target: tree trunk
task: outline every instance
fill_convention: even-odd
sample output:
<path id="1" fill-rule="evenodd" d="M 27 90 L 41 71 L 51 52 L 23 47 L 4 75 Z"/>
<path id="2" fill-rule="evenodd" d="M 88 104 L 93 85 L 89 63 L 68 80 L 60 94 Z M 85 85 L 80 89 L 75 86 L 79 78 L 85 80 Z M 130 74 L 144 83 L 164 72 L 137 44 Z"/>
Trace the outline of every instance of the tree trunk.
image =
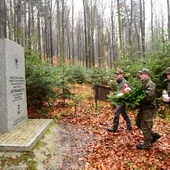
<path id="1" fill-rule="evenodd" d="M 9 7 L 10 5 L 9 9 L 10 7 L 9 14 L 9 38 L 10 40 L 14 40 L 13 33 L 13 27 L 14 29 L 13 20 L 13 11 L 12 4 L 12 0 L 9 1 Z"/>
<path id="2" fill-rule="evenodd" d="M 129 43 L 131 49 L 132 46 L 132 27 L 133 13 L 133 0 L 131 0 L 131 11 L 130 16 L 129 29 Z"/>
<path id="3" fill-rule="evenodd" d="M 5 4 L 5 0 L 0 0 L 0 38 L 6 38 L 6 11 Z"/>
<path id="4" fill-rule="evenodd" d="M 84 0 L 83 0 L 83 4 L 84 14 L 84 31 L 85 45 L 85 53 L 84 51 L 85 55 L 85 64 L 87 68 L 88 66 L 88 52 L 87 39 L 87 16 L 86 11 L 87 13 L 86 6 L 86 2 L 88 1 Z"/>
<path id="5" fill-rule="evenodd" d="M 62 35 L 61 40 L 62 38 L 61 49 L 61 63 L 62 65 L 65 61 L 64 56 L 65 58 L 65 41 L 64 37 L 65 35 L 65 31 L 64 26 L 65 28 L 64 22 L 65 24 L 64 19 L 65 19 L 64 15 L 65 17 L 64 13 L 65 15 L 64 4 L 64 0 L 62 0 L 62 29 L 61 27 L 62 31 Z"/>
<path id="6" fill-rule="evenodd" d="M 60 23 L 60 1 L 58 0 L 56 0 L 57 6 L 57 26 L 56 24 L 57 28 L 56 27 L 57 31 L 57 47 L 56 54 L 59 60 L 60 60 L 59 54 L 60 56 L 61 54 L 61 48 L 60 50 L 61 44 L 61 35 L 60 30 L 61 32 Z"/>
<path id="7" fill-rule="evenodd" d="M 140 0 L 140 22 L 141 36 L 142 50 L 142 56 L 145 57 L 145 0 Z"/>
<path id="8" fill-rule="evenodd" d="M 167 0 L 167 6 L 168 20 L 168 39 L 170 42 L 170 7 L 169 0 Z"/>
<path id="9" fill-rule="evenodd" d="M 23 24 L 22 28 L 23 26 L 23 40 L 22 44 L 25 48 L 26 47 L 27 41 L 27 13 L 25 12 L 23 18 L 24 19 Z M 24 10 L 25 11 L 27 11 L 27 2 L 24 2 L 24 8 L 23 6 Z M 28 57 L 26 55 L 28 54 L 25 54 L 25 57 Z"/>
<path id="10" fill-rule="evenodd" d="M 122 25 L 121 20 L 120 7 L 119 0 L 117 0 L 117 5 L 118 19 L 119 35 L 119 39 L 120 51 L 120 57 L 124 57 L 123 43 L 122 36 Z"/>
<path id="11" fill-rule="evenodd" d="M 16 39 L 18 44 L 21 44 L 21 0 L 17 0 L 16 12 L 17 16 L 16 14 L 17 20 L 16 31 L 17 31 L 16 35 L 17 35 Z"/>
<path id="12" fill-rule="evenodd" d="M 41 1 L 39 0 L 38 5 L 38 6 L 37 10 L 38 8 L 37 19 L 38 33 L 38 47 L 39 57 L 41 60 L 41 30 L 40 32 L 41 26 L 40 19 L 41 5 Z"/>
<path id="13" fill-rule="evenodd" d="M 154 35 L 153 26 L 153 0 L 151 0 L 151 38 L 153 44 Z"/>
<path id="14" fill-rule="evenodd" d="M 49 27 L 50 31 L 50 40 L 49 45 L 50 43 L 49 47 L 50 45 L 50 56 L 52 66 L 53 64 L 53 41 L 52 28 L 52 0 L 51 0 L 51 4 L 49 1 L 50 4 L 49 5 L 50 10 L 49 15 L 50 29 Z"/>
<path id="15" fill-rule="evenodd" d="M 31 50 L 31 5 L 29 0 L 28 3 L 28 49 Z"/>
<path id="16" fill-rule="evenodd" d="M 74 58 L 74 0 L 72 0 L 72 61 L 74 65 L 75 56 Z"/>

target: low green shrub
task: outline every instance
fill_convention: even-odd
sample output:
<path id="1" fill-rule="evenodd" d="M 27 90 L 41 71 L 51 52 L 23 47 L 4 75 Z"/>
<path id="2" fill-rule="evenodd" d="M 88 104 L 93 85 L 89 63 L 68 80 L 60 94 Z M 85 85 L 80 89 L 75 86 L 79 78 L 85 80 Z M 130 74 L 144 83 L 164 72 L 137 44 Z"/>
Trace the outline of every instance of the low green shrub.
<path id="1" fill-rule="evenodd" d="M 55 71 L 54 67 L 53 67 L 50 65 L 45 63 L 41 63 L 37 58 L 35 60 L 35 56 L 28 56 L 26 62 L 26 81 L 27 99 L 28 107 L 31 106 L 36 106 L 40 109 L 41 109 L 44 103 L 52 104 L 56 99 L 56 94 L 54 90 L 56 86 Z"/>

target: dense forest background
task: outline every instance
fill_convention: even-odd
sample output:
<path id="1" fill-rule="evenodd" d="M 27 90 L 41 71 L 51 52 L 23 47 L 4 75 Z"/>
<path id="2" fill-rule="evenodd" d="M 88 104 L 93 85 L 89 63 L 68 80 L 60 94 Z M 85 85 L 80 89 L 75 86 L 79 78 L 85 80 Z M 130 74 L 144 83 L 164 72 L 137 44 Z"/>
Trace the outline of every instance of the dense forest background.
<path id="1" fill-rule="evenodd" d="M 160 97 L 162 90 L 166 88 L 166 84 L 164 75 L 166 67 L 170 66 L 170 10 L 169 1 L 143 0 L 48 0 L 0 0 L 0 38 L 6 38 L 16 42 L 25 48 L 26 70 L 26 76 L 28 100 L 28 104 L 33 102 L 41 107 L 44 101 L 48 101 L 55 98 L 57 92 L 57 97 L 61 96 L 65 98 L 70 97 L 77 103 L 77 97 L 72 95 L 69 84 L 78 83 L 89 83 L 93 86 L 99 84 L 114 86 L 114 76 L 113 71 L 119 68 L 123 69 L 126 74 L 125 76 L 130 80 L 131 86 L 135 86 L 136 82 L 137 73 L 141 68 L 145 67 L 151 70 L 153 80 L 157 86 L 157 97 Z M 77 11 L 77 2 L 82 5 Z M 56 87 L 63 93 L 54 91 Z"/>
<path id="2" fill-rule="evenodd" d="M 146 0 L 108 0 L 106 5 L 106 1 L 98 0 L 79 0 L 82 5 L 79 12 L 75 11 L 75 4 L 77 0 L 1 0 L 0 15 L 0 38 L 7 38 L 15 41 L 28 50 L 32 50 L 40 55 L 41 59 L 48 60 L 53 64 L 54 55 L 61 64 L 67 61 L 71 63 L 79 62 L 90 68 L 94 66 L 109 68 L 114 68 L 116 61 L 121 58 L 129 56 L 128 57 L 135 59 L 141 56 L 147 57 L 147 52 L 154 52 L 160 50 L 160 49 L 164 43 L 169 42 L 170 38 L 170 13 L 169 0 L 160 1 L 151 0 L 147 1 L 150 7 L 146 6 Z M 145 20 L 149 18 L 151 20 Z"/>

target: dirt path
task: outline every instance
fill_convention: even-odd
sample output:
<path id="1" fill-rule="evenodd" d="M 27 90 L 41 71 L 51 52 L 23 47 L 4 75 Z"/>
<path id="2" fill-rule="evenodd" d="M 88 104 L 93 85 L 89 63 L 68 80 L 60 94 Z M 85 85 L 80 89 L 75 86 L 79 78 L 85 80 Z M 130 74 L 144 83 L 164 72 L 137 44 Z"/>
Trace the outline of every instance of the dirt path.
<path id="1" fill-rule="evenodd" d="M 63 128 L 60 130 L 60 134 L 61 140 L 60 139 L 61 147 L 61 151 L 64 151 L 64 148 L 68 148 L 67 149 L 65 153 L 63 153 L 63 163 L 61 169 L 64 170 L 80 170 L 84 169 L 85 163 L 85 159 L 84 161 L 83 157 L 86 153 L 86 148 L 92 141 L 93 137 L 88 132 L 74 127 L 75 126 L 69 125 L 62 125 Z"/>
<path id="2" fill-rule="evenodd" d="M 69 124 L 59 123 L 60 124 L 54 123 L 40 140 L 33 150 L 29 153 L 25 153 L 5 152 L 1 152 L 1 160 L 0 169 L 5 170 L 41 170 L 80 170 L 84 169 L 85 161 L 83 158 L 86 152 L 85 148 L 92 140 L 92 135 L 88 134 L 89 133 L 85 131 L 75 127 L 73 125 Z M 23 155 L 27 158 L 23 159 L 22 160 Z M 31 163 L 32 165 L 29 164 Z"/>

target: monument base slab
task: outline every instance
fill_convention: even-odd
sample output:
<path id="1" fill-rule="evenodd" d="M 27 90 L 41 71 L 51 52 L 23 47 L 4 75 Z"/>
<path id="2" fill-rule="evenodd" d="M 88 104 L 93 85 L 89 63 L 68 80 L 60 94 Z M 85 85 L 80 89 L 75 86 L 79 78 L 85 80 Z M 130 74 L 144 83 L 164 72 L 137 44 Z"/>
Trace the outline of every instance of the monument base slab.
<path id="1" fill-rule="evenodd" d="M 30 119 L 25 123 L 24 123 L 15 129 L 10 132 L 6 133 L 0 133 L 0 151 L 13 151 L 18 152 L 27 151 L 31 151 L 38 141 L 44 134 L 51 124 L 52 124 L 53 120 L 51 119 Z"/>

